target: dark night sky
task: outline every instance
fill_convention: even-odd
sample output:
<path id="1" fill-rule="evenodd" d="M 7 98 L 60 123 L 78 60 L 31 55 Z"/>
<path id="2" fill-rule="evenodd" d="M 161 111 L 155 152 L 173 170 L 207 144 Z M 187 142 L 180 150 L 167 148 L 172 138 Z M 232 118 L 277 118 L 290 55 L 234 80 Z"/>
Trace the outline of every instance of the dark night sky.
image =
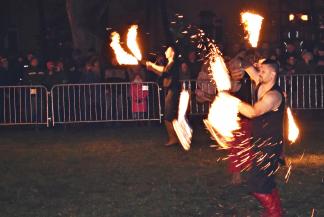
<path id="1" fill-rule="evenodd" d="M 239 19 L 239 12 L 245 9 L 253 9 L 263 15 L 266 19 L 265 32 L 272 32 L 271 36 L 264 34 L 263 37 L 267 40 L 276 40 L 278 35 L 280 19 L 279 12 L 280 10 L 288 13 L 287 9 L 293 9 L 290 5 L 294 5 L 296 11 L 303 9 L 307 9 L 311 10 L 309 2 L 314 2 L 317 11 L 322 7 L 316 6 L 320 1 L 313 1 L 309 0 L 305 1 L 257 0 L 232 0 L 230 5 L 227 0 L 178 0 L 176 1 L 166 1 L 167 5 L 167 11 L 169 16 L 179 11 L 184 15 L 187 22 L 195 24 L 199 24 L 199 19 L 198 15 L 201 10 L 210 10 L 214 12 L 217 18 L 222 19 L 224 27 L 224 37 L 228 40 L 234 40 L 238 37 Z M 0 35 L 3 39 L 8 32 L 8 29 L 14 29 L 17 33 L 18 47 L 25 51 L 39 46 L 39 39 L 41 31 L 41 25 L 69 29 L 68 20 L 65 11 L 65 0 L 32 0 L 27 1 L 19 0 L 13 0 L 9 1 L 5 1 L 1 9 L 1 30 Z M 160 8 L 154 8 L 153 4 L 150 5 L 151 9 L 148 9 L 147 4 L 148 0 L 136 0 L 132 1 L 126 0 L 111 0 L 108 8 L 103 7 L 107 1 L 101 0 L 86 1 L 89 5 L 79 12 L 79 21 L 82 26 L 89 29 L 96 34 L 102 34 L 106 25 L 110 27 L 117 28 L 128 25 L 132 21 L 142 22 L 153 29 L 162 24 L 156 24 L 158 16 L 151 20 L 146 20 L 147 16 L 147 10 L 152 10 L 153 15 Z M 40 1 L 42 1 L 43 9 L 45 20 L 40 20 L 40 14 L 38 8 Z M 288 2 L 288 6 L 280 6 L 279 2 Z M 85 0 L 78 0 L 80 3 Z"/>

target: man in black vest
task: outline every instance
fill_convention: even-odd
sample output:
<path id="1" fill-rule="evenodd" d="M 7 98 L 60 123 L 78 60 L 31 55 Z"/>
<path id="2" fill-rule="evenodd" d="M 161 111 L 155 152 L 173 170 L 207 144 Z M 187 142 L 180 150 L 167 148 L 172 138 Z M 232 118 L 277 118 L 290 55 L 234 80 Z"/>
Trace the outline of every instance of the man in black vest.
<path id="1" fill-rule="evenodd" d="M 283 119 L 285 103 L 285 99 L 282 92 L 277 84 L 277 77 L 279 70 L 278 64 L 272 60 L 265 60 L 261 63 L 260 72 L 251 65 L 243 63 L 243 68 L 249 75 L 252 80 L 256 85 L 256 101 L 254 105 L 249 104 L 241 101 L 239 105 L 239 112 L 243 115 L 251 119 L 252 123 L 252 153 L 252 166 L 249 172 L 248 185 L 251 192 L 260 202 L 265 209 L 265 216 L 278 217 L 282 217 L 282 211 L 279 194 L 276 188 L 275 179 L 275 174 L 279 167 L 280 163 L 280 158 L 283 146 Z"/>

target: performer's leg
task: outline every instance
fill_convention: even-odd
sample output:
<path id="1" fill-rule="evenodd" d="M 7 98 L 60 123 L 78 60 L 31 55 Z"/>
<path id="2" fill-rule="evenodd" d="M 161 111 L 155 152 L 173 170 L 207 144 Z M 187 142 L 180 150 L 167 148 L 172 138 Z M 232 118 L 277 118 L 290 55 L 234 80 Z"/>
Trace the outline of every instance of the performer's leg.
<path id="1" fill-rule="evenodd" d="M 274 174 L 269 175 L 269 172 L 274 170 L 276 166 L 271 166 L 264 170 L 261 169 L 263 165 L 265 165 L 269 162 L 276 164 L 270 161 L 263 162 L 265 163 L 259 166 L 261 167 L 256 166 L 255 160 L 251 169 L 248 174 L 248 183 L 249 189 L 252 194 L 261 204 L 264 208 L 264 212 L 263 217 L 282 217 L 282 211 L 280 199 L 278 192 L 276 188 L 275 178 Z"/>
<path id="2" fill-rule="evenodd" d="M 255 198 L 259 201 L 264 208 L 264 212 L 262 216 L 263 217 L 282 217 L 282 209 L 279 195 L 277 189 L 273 189 L 271 193 L 269 194 L 256 193 L 252 193 Z"/>
<path id="3" fill-rule="evenodd" d="M 166 144 L 165 145 L 165 146 L 169 146 L 178 144 L 179 143 L 175 130 L 174 130 L 172 122 L 171 122 L 167 120 L 164 121 L 168 136 L 168 140 Z"/>
<path id="4" fill-rule="evenodd" d="M 164 121 L 165 125 L 168 135 L 168 140 L 166 144 L 165 145 L 167 146 L 174 145 L 179 143 L 176 133 L 173 127 L 172 121 L 177 118 L 178 102 L 178 93 L 172 90 L 168 90 L 166 95 L 165 98 L 165 112 Z"/>

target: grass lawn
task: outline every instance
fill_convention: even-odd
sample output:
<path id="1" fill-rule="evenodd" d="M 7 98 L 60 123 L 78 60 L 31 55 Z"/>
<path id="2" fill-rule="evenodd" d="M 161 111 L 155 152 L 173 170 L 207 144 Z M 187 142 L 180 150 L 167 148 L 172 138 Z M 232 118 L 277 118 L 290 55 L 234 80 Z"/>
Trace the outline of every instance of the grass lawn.
<path id="1" fill-rule="evenodd" d="M 148 126 L 135 126 L 128 123 L 117 126 L 74 127 L 49 129 L 0 129 L 0 217 L 7 217 L 105 217 L 214 217 L 218 216 L 231 217 L 259 216 L 261 209 L 256 200 L 246 192 L 246 186 L 233 186 L 229 184 L 230 176 L 227 171 L 227 162 L 218 159 L 226 154 L 209 147 L 212 143 L 206 131 L 196 123 L 194 129 L 194 137 L 191 150 L 187 153 L 180 147 L 162 147 L 165 140 L 165 130 L 159 123 Z M 315 216 L 324 216 L 324 122 L 320 120 L 304 120 L 300 122 L 302 126 L 302 138 L 299 143 L 286 148 L 288 162 L 292 162 L 291 176 L 286 184 L 285 178 L 288 168 L 284 166 L 278 174 L 277 180 L 286 216 L 298 216 L 302 217 Z"/>

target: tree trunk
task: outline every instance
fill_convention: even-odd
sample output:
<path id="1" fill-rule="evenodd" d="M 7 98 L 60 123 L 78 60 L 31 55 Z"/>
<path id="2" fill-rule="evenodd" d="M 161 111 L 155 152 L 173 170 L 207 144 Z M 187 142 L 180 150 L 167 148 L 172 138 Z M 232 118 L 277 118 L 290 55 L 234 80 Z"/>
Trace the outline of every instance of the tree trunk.
<path id="1" fill-rule="evenodd" d="M 66 0 L 66 9 L 70 25 L 74 49 L 78 49 L 84 54 L 90 50 L 88 49 L 94 49 L 95 51 L 99 51 L 101 47 L 100 45 L 102 40 L 88 29 L 83 26 L 80 20 L 81 17 L 82 19 L 85 15 L 83 14 L 84 10 L 87 6 L 85 1 L 70 0 Z"/>

